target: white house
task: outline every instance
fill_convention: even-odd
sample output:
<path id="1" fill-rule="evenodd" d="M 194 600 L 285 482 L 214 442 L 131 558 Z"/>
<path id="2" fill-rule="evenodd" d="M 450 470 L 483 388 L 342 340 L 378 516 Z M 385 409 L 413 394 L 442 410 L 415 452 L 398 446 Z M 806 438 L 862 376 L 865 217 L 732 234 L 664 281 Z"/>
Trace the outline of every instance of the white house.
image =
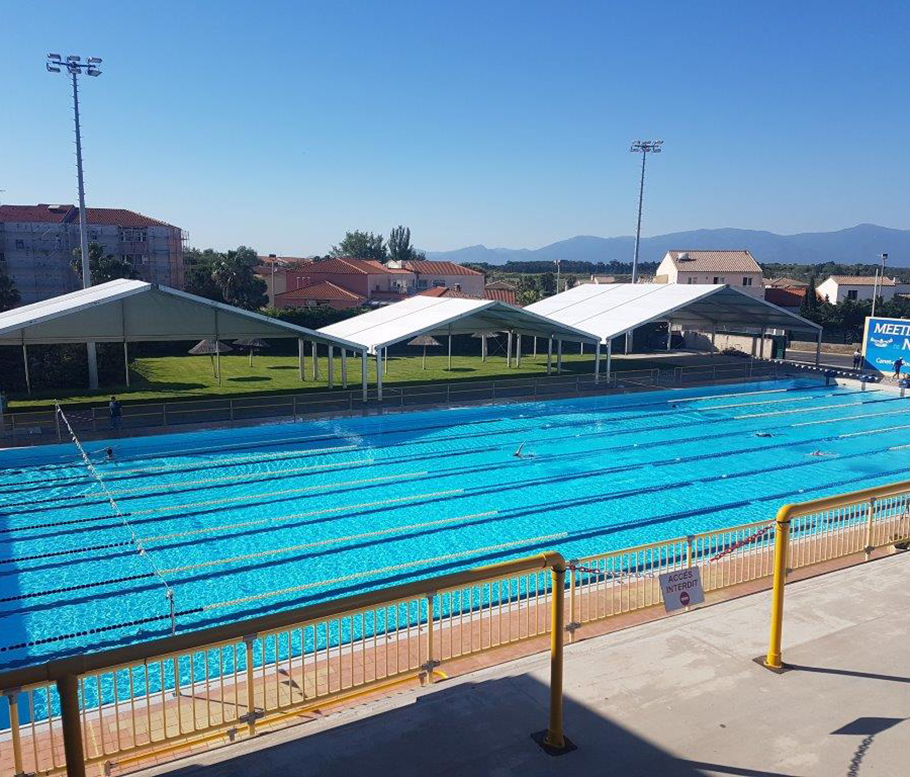
<path id="1" fill-rule="evenodd" d="M 657 270 L 655 282 L 683 284 L 726 284 L 757 298 L 763 298 L 762 270 L 749 251 L 743 250 L 733 250 L 687 251 L 673 250 L 667 252 Z"/>
<path id="2" fill-rule="evenodd" d="M 837 304 L 845 300 L 872 300 L 876 281 L 875 276 L 830 276 L 816 287 L 817 293 L 821 299 L 825 299 L 833 304 Z M 878 297 L 888 302 L 897 294 L 903 294 L 910 291 L 910 284 L 901 283 L 892 278 L 884 277 L 878 279 Z"/>

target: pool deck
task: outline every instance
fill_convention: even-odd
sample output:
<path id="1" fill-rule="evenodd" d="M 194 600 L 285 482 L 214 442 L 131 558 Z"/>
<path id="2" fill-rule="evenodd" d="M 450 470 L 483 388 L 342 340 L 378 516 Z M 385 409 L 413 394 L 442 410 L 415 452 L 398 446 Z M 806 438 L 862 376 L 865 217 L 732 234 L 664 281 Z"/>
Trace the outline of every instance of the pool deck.
<path id="1" fill-rule="evenodd" d="M 294 774 L 321 775 L 371 774 L 379 768 L 399 775 L 548 775 L 552 774 L 681 777 L 700 775 L 740 775 L 744 777 L 828 777 L 832 775 L 898 775 L 910 773 L 910 677 L 907 668 L 910 622 L 907 617 L 907 580 L 910 573 L 910 553 L 903 553 L 793 583 L 788 588 L 784 634 L 784 658 L 792 671 L 775 675 L 752 661 L 766 650 L 769 592 L 758 593 L 569 645 L 566 652 L 565 733 L 579 748 L 556 759 L 543 753 L 529 736 L 547 725 L 548 656 L 539 654 L 329 714 L 312 722 L 141 772 L 182 777 L 216 777 Z"/>

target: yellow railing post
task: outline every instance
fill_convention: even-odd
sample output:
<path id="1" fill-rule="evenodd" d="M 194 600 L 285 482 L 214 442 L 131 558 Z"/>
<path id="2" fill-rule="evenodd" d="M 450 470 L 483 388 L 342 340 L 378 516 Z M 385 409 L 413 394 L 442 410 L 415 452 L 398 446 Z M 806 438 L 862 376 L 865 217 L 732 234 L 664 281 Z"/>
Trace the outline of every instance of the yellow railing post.
<path id="1" fill-rule="evenodd" d="M 777 671 L 783 667 L 781 659 L 781 649 L 784 597 L 784 592 L 786 580 L 790 524 L 790 513 L 793 505 L 784 505 L 778 512 L 776 520 L 771 621 L 769 647 L 764 666 Z"/>
<path id="2" fill-rule="evenodd" d="M 873 538 L 873 526 L 876 501 L 874 497 L 869 500 L 867 510 L 867 518 L 865 534 L 864 549 L 864 556 L 866 561 L 870 560 L 872 550 L 874 549 Z"/>
<path id="3" fill-rule="evenodd" d="M 57 679 L 56 684 L 60 702 L 61 719 L 66 767 L 66 774 L 70 777 L 86 777 L 83 742 L 79 705 L 78 680 L 77 675 L 67 674 Z"/>
<path id="4" fill-rule="evenodd" d="M 565 562 L 557 562 L 552 567 L 552 604 L 551 627 L 551 648 L 550 705 L 548 729 L 544 741 L 547 746 L 556 749 L 562 749 L 566 746 L 563 728 L 563 683 L 564 637 L 565 585 Z"/>
<path id="5" fill-rule="evenodd" d="M 436 651 L 434 635 L 434 599 L 435 593 L 431 592 L 426 595 L 427 603 L 427 661 L 425 665 L 426 675 L 426 681 L 429 685 L 433 682 L 434 670 L 439 663 L 436 659 Z"/>
<path id="6" fill-rule="evenodd" d="M 569 621 L 567 628 L 569 635 L 569 641 L 574 643 L 574 632 L 579 625 L 576 620 L 576 572 L 574 568 L 569 570 Z"/>
<path id="7" fill-rule="evenodd" d="M 255 700 L 254 659 L 253 644 L 255 640 L 255 635 L 249 635 L 244 637 L 246 664 L 247 698 L 247 714 L 245 718 L 248 728 L 248 732 L 251 737 L 255 735 L 255 723 L 257 716 Z"/>
<path id="8" fill-rule="evenodd" d="M 19 725 L 18 702 L 19 689 L 12 689 L 5 692 L 8 700 L 10 725 L 13 754 L 14 771 L 16 776 L 24 774 L 21 745 L 21 734 Z"/>

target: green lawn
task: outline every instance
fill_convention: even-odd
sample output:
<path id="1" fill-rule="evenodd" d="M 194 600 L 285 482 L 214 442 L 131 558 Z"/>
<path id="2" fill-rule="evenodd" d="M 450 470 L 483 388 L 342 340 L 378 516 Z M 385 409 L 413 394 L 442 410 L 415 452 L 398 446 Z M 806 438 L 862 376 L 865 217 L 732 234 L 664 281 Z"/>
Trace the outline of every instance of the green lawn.
<path id="1" fill-rule="evenodd" d="M 114 393 L 125 402 L 159 401 L 164 400 L 314 391 L 327 389 L 327 357 L 319 358 L 319 380 L 313 381 L 311 357 L 306 358 L 306 382 L 299 381 L 297 356 L 255 356 L 252 368 L 246 355 L 222 355 L 222 385 L 217 385 L 209 356 L 175 356 L 136 359 L 131 365 L 131 388 L 124 385 L 107 386 L 95 393 L 76 388 L 70 393 L 60 390 L 37 391 L 30 397 L 24 394 L 12 395 L 10 409 L 23 411 L 47 407 L 56 399 L 68 403 L 100 403 Z M 392 356 L 384 385 L 416 384 L 452 380 L 471 380 L 546 375 L 546 355 L 523 356 L 521 368 L 507 368 L 504 355 L 491 356 L 484 364 L 478 356 L 453 356 L 451 372 L 447 368 L 446 355 L 427 355 L 427 370 L 421 369 L 421 357 L 418 353 L 412 356 Z M 593 373 L 593 354 L 574 354 L 563 355 L 563 373 Z M 657 362 L 641 359 L 613 358 L 614 369 L 643 369 L 658 366 Z M 348 387 L 360 387 L 360 357 L 348 359 Z M 335 387 L 341 387 L 341 357 L 335 356 Z M 375 384 L 375 358 L 369 358 L 369 382 Z"/>

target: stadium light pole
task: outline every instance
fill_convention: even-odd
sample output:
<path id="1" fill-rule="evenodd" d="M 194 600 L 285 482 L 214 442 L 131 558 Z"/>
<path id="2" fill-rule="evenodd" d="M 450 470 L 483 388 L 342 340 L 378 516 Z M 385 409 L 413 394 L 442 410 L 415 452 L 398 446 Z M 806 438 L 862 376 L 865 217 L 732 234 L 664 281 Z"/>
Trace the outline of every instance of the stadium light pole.
<path id="1" fill-rule="evenodd" d="M 101 74 L 99 66 L 103 60 L 90 56 L 84 64 L 79 56 L 69 55 L 64 61 L 59 54 L 49 53 L 47 57 L 46 66 L 47 71 L 53 73 L 61 73 L 64 68 L 72 79 L 78 187 L 80 243 L 83 287 L 88 289 L 92 284 L 88 246 L 87 225 L 84 190 L 80 120 L 77 75 L 86 75 L 96 77 Z M 89 378 L 89 388 L 98 389 L 97 353 L 94 342 L 87 342 L 87 351 Z"/>
<path id="2" fill-rule="evenodd" d="M 637 224 L 632 269 L 632 284 L 637 283 L 638 273 L 638 266 L 643 200 L 646 160 L 648 153 L 660 153 L 663 140 L 634 140 L 629 151 L 633 153 L 641 153 L 641 169 Z M 626 352 L 630 352 L 633 332 L 629 332 L 626 336 Z"/>
<path id="3" fill-rule="evenodd" d="M 879 289 L 879 274 L 881 277 L 881 282 L 882 288 L 884 283 L 884 272 L 886 263 L 888 256 L 887 252 L 880 255 L 881 267 L 876 269 L 875 281 L 874 281 L 872 301 L 871 316 L 874 319 L 875 313 L 876 301 Z"/>

